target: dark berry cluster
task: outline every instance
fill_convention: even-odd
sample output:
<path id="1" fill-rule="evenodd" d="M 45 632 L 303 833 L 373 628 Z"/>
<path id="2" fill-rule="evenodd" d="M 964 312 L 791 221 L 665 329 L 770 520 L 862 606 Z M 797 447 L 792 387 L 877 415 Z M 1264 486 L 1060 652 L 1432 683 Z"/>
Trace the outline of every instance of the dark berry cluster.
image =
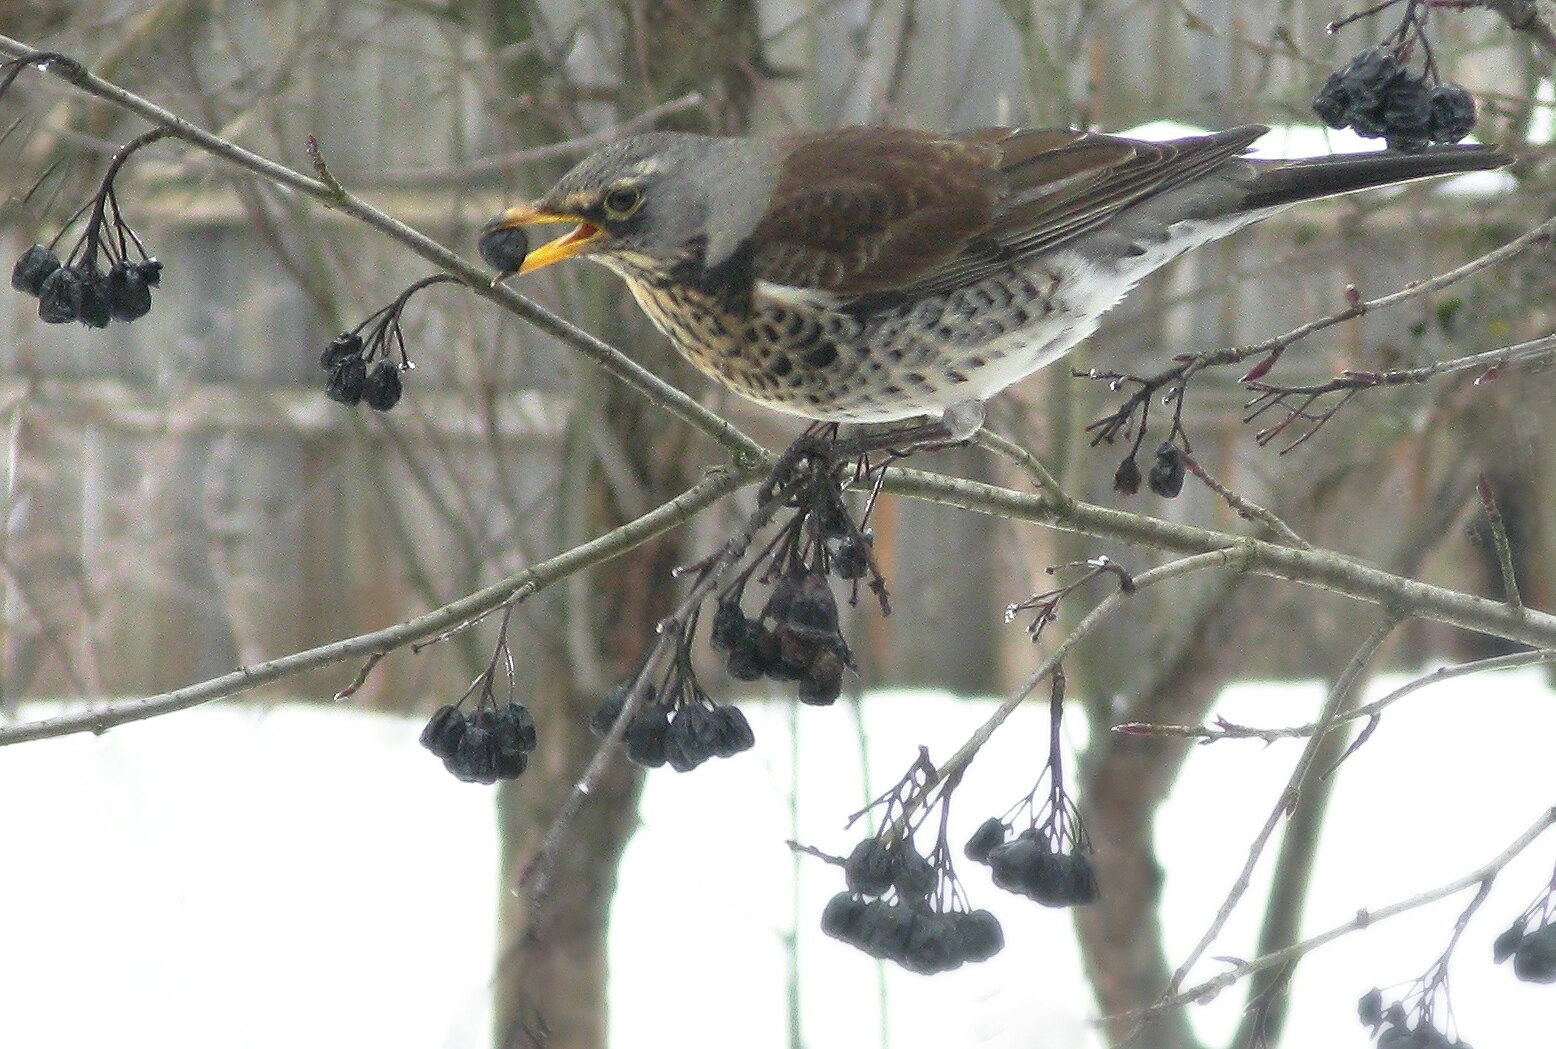
<path id="1" fill-rule="evenodd" d="M 1556 879 L 1551 887 L 1511 924 L 1493 943 L 1494 962 L 1501 963 L 1512 957 L 1515 976 L 1521 981 L 1546 984 L 1556 983 Z"/>
<path id="2" fill-rule="evenodd" d="M 1357 54 L 1344 67 L 1331 74 L 1313 102 L 1314 113 L 1328 126 L 1338 129 L 1349 127 L 1364 138 L 1383 138 L 1389 148 L 1412 153 L 1424 151 L 1432 143 L 1454 143 L 1465 137 L 1476 125 L 1475 101 L 1465 89 L 1456 83 L 1435 83 L 1434 69 L 1416 75 L 1401 61 L 1394 45 L 1380 45 Z"/>
<path id="3" fill-rule="evenodd" d="M 882 831 L 858 843 L 842 863 L 846 888 L 827 903 L 820 922 L 825 933 L 876 957 L 893 961 L 915 973 L 929 974 L 955 969 L 967 961 L 985 961 L 1004 948 L 1003 928 L 989 911 L 970 909 L 954 871 L 945 835 L 947 804 L 956 781 L 941 779 L 923 751 L 903 779 L 871 806 L 883 808 Z M 914 829 L 925 825 L 936 810 L 941 814 L 939 836 L 927 857 L 914 846 Z"/>
<path id="4" fill-rule="evenodd" d="M 446 768 L 460 781 L 491 784 L 504 779 L 516 779 L 526 770 L 529 756 L 537 747 L 536 727 L 529 709 L 510 700 L 501 707 L 479 704 L 474 711 L 463 711 L 458 704 L 444 705 L 433 714 L 420 736 L 421 744 L 442 760 Z"/>
<path id="5" fill-rule="evenodd" d="M 52 245 L 35 244 L 22 254 L 12 270 L 11 287 L 38 299 L 38 315 L 46 323 L 54 324 L 78 321 L 92 328 L 105 328 L 113 321 L 130 322 L 145 316 L 152 307 L 152 289 L 160 286 L 162 263 L 150 256 L 122 215 L 114 186 L 115 179 L 132 152 L 163 135 L 154 131 L 131 141 L 115 156 L 93 200 L 72 218 L 71 224 L 84 213 L 87 217 L 82 233 L 62 262 Z M 54 243 L 65 235 L 63 229 Z"/>
<path id="6" fill-rule="evenodd" d="M 407 354 L 401 320 L 410 298 L 424 288 L 433 284 L 457 281 L 452 275 L 438 274 L 416 282 L 403 291 L 388 305 L 375 312 L 354 328 L 337 336 L 326 346 L 319 359 L 320 366 L 328 373 L 325 390 L 328 397 L 350 407 L 363 403 L 378 411 L 388 411 L 397 405 L 403 393 L 402 374 L 415 368 Z"/>
<path id="7" fill-rule="evenodd" d="M 1052 833 L 1051 828 L 1027 827 L 1012 840 L 1007 840 L 1011 828 L 997 817 L 992 817 L 979 826 L 963 850 L 967 857 L 990 868 L 993 882 L 998 887 L 1052 907 L 1063 907 L 1092 904 L 1100 897 L 1089 849 L 1067 843 Z"/>
<path id="8" fill-rule="evenodd" d="M 840 631 L 838 606 L 825 573 L 796 565 L 797 570 L 779 578 L 758 616 L 751 618 L 742 611 L 739 592 L 723 595 L 717 603 L 710 632 L 710 643 L 715 650 L 726 653 L 728 672 L 738 680 L 753 681 L 766 677 L 779 681 L 798 681 L 800 701 L 814 705 L 830 705 L 841 695 L 845 667 L 853 665 L 850 651 Z"/>
<path id="9" fill-rule="evenodd" d="M 840 627 L 839 606 L 830 582 L 831 576 L 851 585 L 850 601 L 857 601 L 859 584 L 866 580 L 885 613 L 890 611 L 886 584 L 875 563 L 873 535 L 866 526 L 871 507 L 856 521 L 842 496 L 846 467 L 828 455 L 825 443 L 803 438 L 792 447 L 758 495 L 763 505 L 791 508 L 795 511 L 718 595 L 710 633 L 711 647 L 725 654 L 729 673 L 738 680 L 798 681 L 800 701 L 814 705 L 831 705 L 841 695 L 845 670 L 853 666 L 853 656 Z M 743 607 L 746 591 L 751 584 L 773 586 L 756 616 L 748 615 Z"/>
<path id="10" fill-rule="evenodd" d="M 1363 995 L 1358 1004 L 1358 1015 L 1363 1025 L 1370 1028 L 1378 1049 L 1472 1049 L 1463 1040 L 1451 1039 L 1435 1025 L 1429 1011 L 1417 1008 L 1414 1022 L 1401 1002 L 1395 1002 L 1384 1009 L 1381 989 L 1375 988 Z"/>
<path id="11" fill-rule="evenodd" d="M 821 928 L 828 934 L 875 957 L 891 960 L 916 973 L 929 974 L 952 970 L 969 961 L 985 961 L 1004 947 L 1003 930 L 992 912 L 957 908 L 959 893 L 949 887 L 951 875 L 917 851 L 910 839 L 878 836 L 859 842 L 843 864 L 847 890 L 832 897 L 822 913 Z"/>
<path id="12" fill-rule="evenodd" d="M 989 867 L 995 886 L 1052 907 L 1090 905 L 1100 897 L 1088 836 L 1078 810 L 1065 790 L 1060 736 L 1065 683 L 1063 672 L 1057 666 L 1051 676 L 1049 757 L 1035 786 L 1002 818 L 993 816 L 981 823 L 964 846 L 964 856 Z M 1010 833 L 1016 816 L 1024 816 L 1025 827 L 1011 840 Z"/>
<path id="13" fill-rule="evenodd" d="M 644 700 L 625 730 L 624 739 L 629 760 L 648 769 L 668 764 L 678 772 L 690 771 L 714 757 L 727 758 L 753 748 L 755 739 L 748 720 L 737 706 L 715 704 L 693 679 L 672 670 L 673 681 L 668 689 L 647 685 Z M 606 737 L 624 710 L 631 682 L 625 682 L 613 688 L 592 716 L 591 728 L 598 737 Z"/>

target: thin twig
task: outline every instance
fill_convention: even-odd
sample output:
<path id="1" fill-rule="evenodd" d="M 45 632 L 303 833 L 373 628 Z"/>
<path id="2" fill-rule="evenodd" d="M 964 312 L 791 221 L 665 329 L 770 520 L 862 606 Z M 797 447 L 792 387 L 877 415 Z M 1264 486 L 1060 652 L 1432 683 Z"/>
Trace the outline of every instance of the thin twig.
<path id="1" fill-rule="evenodd" d="M 1169 986 L 1169 994 L 1179 989 L 1191 968 L 1198 962 L 1218 936 L 1251 883 L 1252 874 L 1269 839 L 1294 806 L 1312 768 L 1323 736 L 1335 726 L 1335 722 L 1343 707 L 1351 701 L 1365 670 L 1380 647 L 1401 620 L 1397 615 L 1388 615 L 1362 643 L 1332 688 L 1319 717 L 1316 730 L 1310 738 L 1291 773 L 1286 786 L 1251 845 L 1244 865 L 1202 937 L 1175 972 Z"/>
<path id="2" fill-rule="evenodd" d="M 504 285 L 494 284 L 489 274 L 413 228 L 368 205 L 355 196 L 244 149 L 154 103 L 90 73 L 82 63 L 64 56 L 50 57 L 45 70 L 65 80 L 83 92 L 106 100 L 205 152 L 273 184 L 306 195 L 391 237 L 430 263 L 454 275 L 474 291 L 577 350 L 655 405 L 701 432 L 726 449 L 740 466 L 767 460 L 767 451 L 728 421 L 652 373 L 619 350 Z M 27 45 L 0 34 L 0 57 L 24 60 L 43 53 Z"/>
<path id="3" fill-rule="evenodd" d="M 452 626 L 502 605 L 524 588 L 534 593 L 568 576 L 611 559 L 688 520 L 731 492 L 756 480 L 761 471 L 716 470 L 689 489 L 654 510 L 595 539 L 448 604 L 397 625 L 245 667 L 181 689 L 42 720 L 0 726 L 0 746 L 84 732 L 101 733 L 117 725 L 158 716 L 224 698 L 313 669 L 397 647 L 440 633 Z"/>
<path id="4" fill-rule="evenodd" d="M 1521 611 L 1524 607 L 1515 571 L 1512 548 L 1504 520 L 1492 488 L 1483 473 L 1477 481 L 1477 493 L 1486 515 L 1498 561 L 1504 597 L 1511 608 Z"/>
<path id="5" fill-rule="evenodd" d="M 1515 841 L 1487 863 L 1463 876 L 1436 888 L 1378 909 L 1362 909 L 1349 921 L 1281 950 L 1231 966 L 1220 974 L 1195 986 L 1174 993 L 1149 1006 L 1121 1014 L 1117 1019 L 1147 1019 L 1166 1010 L 1189 1004 L 1206 1002 L 1252 973 L 1292 962 L 1341 937 L 1399 915 L 1442 900 L 1473 886 L 1478 886 L 1504 868 L 1556 822 L 1556 807 L 1549 808 Z"/>

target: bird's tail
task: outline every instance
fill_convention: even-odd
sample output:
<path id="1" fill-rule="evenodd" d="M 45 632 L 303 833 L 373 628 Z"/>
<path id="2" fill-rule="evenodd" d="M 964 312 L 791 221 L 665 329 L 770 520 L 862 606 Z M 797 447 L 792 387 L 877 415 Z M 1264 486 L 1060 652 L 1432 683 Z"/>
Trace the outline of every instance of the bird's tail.
<path id="1" fill-rule="evenodd" d="M 1308 200 L 1442 175 L 1501 168 L 1511 163 L 1514 157 L 1492 146 L 1478 145 L 1455 145 L 1435 148 L 1419 154 L 1384 152 L 1330 156 L 1285 163 L 1256 162 L 1262 170 L 1249 187 L 1244 207 L 1251 209 L 1282 206 Z"/>

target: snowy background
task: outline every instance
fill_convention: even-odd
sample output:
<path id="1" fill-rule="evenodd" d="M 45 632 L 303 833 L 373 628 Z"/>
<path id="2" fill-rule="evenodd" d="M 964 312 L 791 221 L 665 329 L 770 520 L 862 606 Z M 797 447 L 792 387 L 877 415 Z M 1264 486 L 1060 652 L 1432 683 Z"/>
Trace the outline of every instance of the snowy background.
<path id="1" fill-rule="evenodd" d="M 419 723 L 322 706 L 222 704 L 90 735 L 0 749 L 0 1047 L 208 1049 L 224 1047 L 479 1049 L 489 1044 L 489 975 L 494 952 L 496 824 L 490 789 L 459 784 L 415 744 Z M 998 913 L 1008 947 L 992 961 L 928 979 L 886 968 L 815 931 L 821 905 L 841 886 L 838 871 L 784 847 L 791 835 L 830 852 L 846 852 L 861 834 L 842 827 L 866 796 L 856 722 L 846 705 L 820 710 L 748 703 L 757 750 L 686 774 L 651 773 L 640 828 L 629 849 L 612 927 L 612 1014 L 616 1046 L 787 1047 L 785 935 L 797 926 L 803 1044 L 811 1046 L 1094 1048 L 1093 1005 L 1082 979 L 1067 916 L 993 889 L 983 868 L 965 862 L 958 868 L 976 903 Z M 1394 707 L 1368 746 L 1342 770 L 1305 923 L 1309 934 L 1452 879 L 1488 860 L 1556 800 L 1556 699 L 1537 672 L 1478 677 L 1432 687 Z M 1158 826 L 1169 947 L 1181 957 L 1201 935 L 1287 776 L 1299 743 L 1224 742 L 1195 752 Z M 1467 893 L 1323 948 L 1300 968 L 1285 1046 L 1367 1047 L 1354 1002 L 1367 988 L 1410 982 L 1439 955 Z M 1489 962 L 1491 940 L 1551 877 L 1556 833 L 1507 871 L 1471 925 L 1451 971 L 1459 1032 L 1478 1049 L 1522 1049 L 1556 1006 L 1556 988 L 1523 985 Z M 861 712 L 872 795 L 897 780 L 923 742 L 942 758 L 984 717 L 990 705 L 925 693 L 872 695 Z M 955 842 L 1026 791 L 1043 763 L 1046 713 L 1033 708 L 1002 729 L 955 796 Z M 1219 711 L 1235 720 L 1273 726 L 1310 720 L 1321 698 L 1316 687 L 1244 684 L 1224 695 Z M 1192 1014 L 1212 1045 L 1230 1034 L 1241 1002 L 1240 987 Z M 1246 908 L 1210 955 L 1249 956 L 1259 914 Z M 1249 899 L 1257 905 L 1267 863 Z"/>

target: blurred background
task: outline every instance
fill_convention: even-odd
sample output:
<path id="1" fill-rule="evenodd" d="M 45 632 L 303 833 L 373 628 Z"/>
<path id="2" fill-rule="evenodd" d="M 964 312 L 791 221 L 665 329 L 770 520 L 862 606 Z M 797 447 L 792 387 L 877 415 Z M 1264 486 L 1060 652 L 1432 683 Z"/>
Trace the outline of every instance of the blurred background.
<path id="1" fill-rule="evenodd" d="M 688 487 L 721 452 L 613 384 L 573 353 L 451 285 L 423 291 L 407 312 L 408 394 L 384 417 L 325 400 L 319 351 L 427 270 L 401 248 L 341 217 L 169 141 L 137 154 L 117 184 L 122 212 L 167 269 L 148 318 L 102 331 L 43 326 L 24 295 L 0 299 L 0 404 L 7 444 L 0 556 L 0 704 L 12 712 L 31 699 L 86 703 L 162 692 L 250 663 L 395 623 L 593 537 Z M 1252 122 L 1308 126 L 1272 135 L 1265 147 L 1296 154 L 1357 147 L 1353 137 L 1313 129 L 1309 101 L 1327 74 L 1395 28 L 1397 10 L 1326 35 L 1339 10 L 1329 0 L 970 0 L 966 2 L 715 0 L 296 0 L 234 4 L 175 0 L 0 1 L 0 33 L 82 59 L 93 71 L 278 162 L 307 171 L 310 134 L 344 186 L 468 256 L 487 216 L 538 191 L 617 130 L 656 127 L 739 133 L 881 121 L 950 130 L 999 123 L 1128 129 L 1163 120 L 1212 129 Z M 1173 503 L 1109 490 L 1123 447 L 1091 447 L 1084 426 L 1121 397 L 1067 366 L 1153 373 L 1174 354 L 1252 342 L 1342 308 L 1347 284 L 1369 298 L 1468 261 L 1549 215 L 1550 60 L 1488 11 L 1439 12 L 1430 24 L 1435 61 L 1481 100 L 1480 137 L 1526 154 L 1514 177 L 1312 205 L 1188 257 L 1141 287 L 1072 359 L 1027 381 L 992 404 L 990 424 L 1032 448 L 1079 498 L 1221 529 L 1251 528 L 1195 484 Z M 1553 501 L 1549 375 L 1512 372 L 1485 386 L 1467 376 L 1364 396 L 1296 451 L 1257 445 L 1232 374 L 1201 376 L 1183 414 L 1199 460 L 1224 483 L 1279 513 L 1310 541 L 1416 577 L 1496 597 L 1500 579 L 1476 509 L 1475 478 L 1489 478 L 1507 519 L 1526 602 L 1549 608 Z M 510 636 L 544 749 L 523 780 L 495 791 L 496 868 L 462 887 L 492 894 L 495 1043 L 529 1045 L 543 1015 L 548 1046 L 595 1047 L 606 1039 L 606 933 L 619 858 L 637 826 L 641 776 L 615 767 L 573 828 L 550 907 L 537 916 L 510 887 L 594 747 L 587 714 L 632 666 L 675 596 L 668 570 L 708 551 L 740 516 L 742 499 L 518 606 Z M 1155 593 L 1067 661 L 1074 718 L 1088 726 L 1077 791 L 1113 892 L 1079 923 L 1080 956 L 1105 1014 L 1153 1001 L 1173 963 L 1163 943 L 1152 819 L 1192 750 L 1183 743 L 1112 738 L 1105 728 L 1127 719 L 1197 723 L 1231 681 L 1334 678 L 1377 613 L 1334 596 L 1262 580 L 1209 578 Z M 863 686 L 937 687 L 965 697 L 1008 690 L 1039 657 L 1003 606 L 1052 585 L 1047 566 L 1104 553 L 1137 572 L 1162 559 L 1157 553 L 886 498 L 874 519 L 895 608 L 885 620 L 863 604 L 849 631 Z M 1553 267 L 1542 248 L 1441 292 L 1324 332 L 1284 356 L 1278 374 L 1289 382 L 1324 379 L 1344 369 L 1411 366 L 1549 333 Z M 0 102 L 0 233 L 8 258 L 53 237 L 93 192 L 114 149 L 146 126 L 50 77 L 25 73 Z M 583 267 L 555 267 L 522 289 L 691 391 L 773 446 L 795 427 L 714 390 L 671 355 L 612 277 Z M 417 720 L 459 695 L 490 658 L 491 624 L 377 665 L 351 706 Z M 1498 641 L 1410 624 L 1390 640 L 1384 668 L 1504 652 Z M 291 680 L 243 702 L 326 702 L 357 670 L 346 665 Z M 1324 814 L 1322 798 L 1283 856 L 1299 900 Z M 1024 481 L 986 456 L 961 450 L 921 464 L 1020 487 Z M 901 775 L 893 764 L 831 807 L 834 824 Z M 1152 1029 L 1163 1049 L 1201 1044 L 1180 1016 Z M 1292 924 L 1291 903 L 1271 902 L 1271 935 Z M 711 665 L 705 679 L 732 697 L 738 688 Z M 1256 1023 L 1223 1044 L 1258 1045 Z M 920 739 L 943 757 L 960 739 Z M 856 732 L 840 707 L 835 731 Z"/>

